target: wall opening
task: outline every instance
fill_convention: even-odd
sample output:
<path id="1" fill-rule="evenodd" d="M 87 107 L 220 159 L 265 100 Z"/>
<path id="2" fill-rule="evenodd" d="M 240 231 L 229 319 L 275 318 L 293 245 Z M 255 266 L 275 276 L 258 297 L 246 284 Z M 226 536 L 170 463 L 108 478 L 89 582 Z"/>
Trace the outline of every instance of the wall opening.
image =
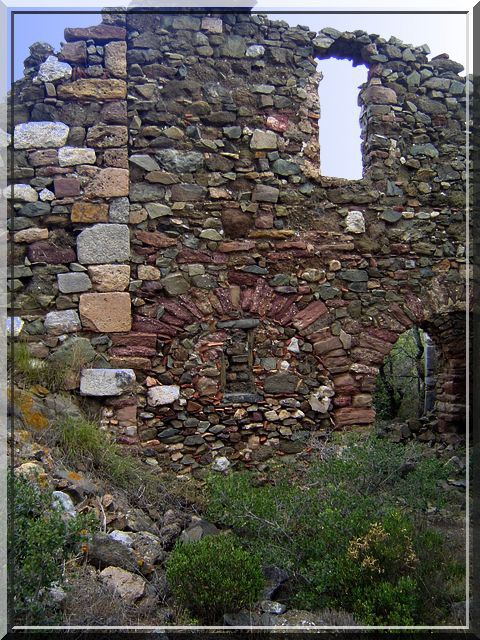
<path id="1" fill-rule="evenodd" d="M 381 365 L 376 381 L 374 396 L 374 406 L 378 420 L 386 420 L 419 418 L 434 410 L 437 361 L 436 349 L 429 335 L 415 325 L 400 336 Z"/>
<path id="2" fill-rule="evenodd" d="M 254 349 L 254 331 L 250 329 L 235 328 L 237 329 L 232 329 L 225 342 L 223 349 L 222 378 L 222 387 L 224 392 L 223 399 L 224 402 L 245 401 L 254 401 L 257 396 L 255 383 L 253 373 Z"/>
<path id="3" fill-rule="evenodd" d="M 320 115 L 319 128 L 320 156 L 320 167 L 322 175 L 349 179 L 361 179 L 363 175 L 363 167 L 361 147 L 360 107 L 358 101 L 360 86 L 367 81 L 367 68 L 363 65 L 353 67 L 351 62 L 347 60 L 339 60 L 330 58 L 318 61 L 317 70 L 322 73 L 323 78 L 319 84 Z"/>

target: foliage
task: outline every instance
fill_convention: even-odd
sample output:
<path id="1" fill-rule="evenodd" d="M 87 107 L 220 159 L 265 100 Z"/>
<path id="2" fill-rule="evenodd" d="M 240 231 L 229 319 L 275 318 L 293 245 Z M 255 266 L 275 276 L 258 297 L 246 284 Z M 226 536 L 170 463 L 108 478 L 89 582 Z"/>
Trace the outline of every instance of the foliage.
<path id="1" fill-rule="evenodd" d="M 424 397 L 425 349 L 425 336 L 416 326 L 400 336 L 383 362 L 376 380 L 376 386 L 374 396 L 374 404 L 378 418 L 387 420 L 398 417 L 404 418 L 415 417 L 422 414 Z"/>
<path id="2" fill-rule="evenodd" d="M 441 609 L 443 595 L 448 598 L 446 557 L 442 541 L 425 546 L 422 513 L 429 505 L 439 506 L 443 503 L 437 486 L 449 471 L 439 460 L 422 457 L 421 450 L 412 445 L 406 447 L 370 436 L 362 442 L 352 442 L 340 449 L 341 455 L 331 455 L 324 460 L 312 460 L 302 473 L 288 467 L 274 480 L 258 485 L 249 472 L 237 472 L 224 476 L 211 476 L 208 481 L 210 499 L 206 517 L 231 528 L 252 548 L 260 553 L 264 562 L 279 565 L 290 570 L 295 587 L 292 604 L 301 608 L 342 607 L 348 602 L 355 617 L 362 621 L 378 620 L 378 624 L 391 624 L 402 617 L 406 625 L 412 618 L 417 623 L 427 624 L 430 614 L 425 604 Z M 429 591 L 428 584 L 435 581 L 443 586 L 436 595 Z M 369 561 L 381 571 L 367 571 Z"/>
<path id="3" fill-rule="evenodd" d="M 255 554 L 244 550 L 233 535 L 206 536 L 197 542 L 178 543 L 168 558 L 166 568 L 167 580 L 177 601 L 206 623 L 221 622 L 222 615 L 245 608 L 250 608 L 259 597 L 264 584 L 264 580 L 259 559 Z"/>
<path id="4" fill-rule="evenodd" d="M 64 563 L 73 555 L 79 551 L 80 545 L 94 525 L 92 516 L 78 515 L 72 518 L 66 516 L 52 505 L 52 495 L 50 491 L 41 489 L 21 476 L 12 478 L 13 494 L 13 535 L 10 545 L 14 579 L 13 584 L 14 618 L 17 624 L 43 624 L 56 621 L 56 614 L 49 590 L 53 583 L 61 584 L 63 577 Z"/>

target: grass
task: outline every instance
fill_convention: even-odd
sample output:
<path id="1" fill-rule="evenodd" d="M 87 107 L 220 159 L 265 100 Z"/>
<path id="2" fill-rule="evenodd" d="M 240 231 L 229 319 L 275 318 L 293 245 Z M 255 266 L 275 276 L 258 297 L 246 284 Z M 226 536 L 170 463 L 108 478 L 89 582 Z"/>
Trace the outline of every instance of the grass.
<path id="1" fill-rule="evenodd" d="M 161 501 L 164 509 L 169 508 L 184 509 L 187 505 L 194 511 L 198 496 L 196 487 L 191 487 L 192 483 L 181 483 L 164 473 L 146 467 L 140 459 L 129 453 L 113 441 L 107 432 L 101 430 L 97 424 L 85 418 L 73 418 L 68 416 L 58 420 L 53 427 L 56 450 L 65 463 L 75 466 L 79 463 L 91 473 L 117 489 L 125 492 L 130 501 L 145 507 L 156 505 Z"/>
<path id="2" fill-rule="evenodd" d="M 41 359 L 33 357 L 28 348 L 28 343 L 21 341 L 16 341 L 13 348 L 13 360 L 9 362 L 10 373 L 15 376 L 16 381 L 20 380 L 25 384 L 29 386 L 38 385 L 44 386 L 53 392 L 61 389 L 64 381 L 67 370 L 67 366 L 62 366 L 47 359 Z"/>
<path id="3" fill-rule="evenodd" d="M 77 419 L 69 417 L 65 417 L 56 423 L 57 445 L 61 451 L 66 462 L 74 464 L 80 462 L 90 470 L 94 470 L 105 479 L 121 489 L 135 492 L 143 488 L 147 494 L 153 493 L 155 479 L 151 473 L 142 468 L 139 460 L 130 455 L 126 455 L 116 443 L 112 442 L 108 434 L 100 429 L 98 425 L 84 418 Z"/>

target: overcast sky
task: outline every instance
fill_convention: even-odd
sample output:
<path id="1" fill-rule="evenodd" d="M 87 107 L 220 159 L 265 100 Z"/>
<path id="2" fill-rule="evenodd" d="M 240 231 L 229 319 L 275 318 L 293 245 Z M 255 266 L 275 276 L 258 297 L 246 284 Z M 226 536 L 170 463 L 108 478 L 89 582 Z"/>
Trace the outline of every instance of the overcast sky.
<path id="1" fill-rule="evenodd" d="M 463 14 L 444 14 L 437 12 L 448 7 L 440 1 L 434 4 L 439 8 L 434 13 L 420 14 L 378 13 L 374 14 L 358 13 L 366 8 L 359 6 L 358 12 L 340 13 L 272 13 L 273 7 L 271 0 L 259 0 L 254 10 L 265 10 L 271 18 L 284 20 L 293 25 L 306 25 L 314 31 L 330 26 L 342 31 L 364 30 L 371 34 L 378 34 L 387 39 L 392 35 L 415 47 L 427 43 L 431 50 L 431 57 L 443 53 L 448 53 L 450 57 L 466 66 L 467 62 L 467 16 Z M 321 118 L 320 122 L 321 166 L 323 175 L 351 178 L 361 178 L 359 111 L 357 103 L 358 86 L 366 80 L 366 68 L 361 66 L 354 68 L 349 61 L 328 60 L 319 62 L 319 68 L 325 76 L 320 85 Z M 23 76 L 23 61 L 28 55 L 28 46 L 36 41 L 48 42 L 58 51 L 65 26 L 88 26 L 100 23 L 100 15 L 77 13 L 78 8 L 69 7 L 63 9 L 57 6 L 57 13 L 41 14 L 28 12 L 28 7 L 16 9 L 26 13 L 15 14 L 14 29 L 14 78 Z M 318 0 L 314 6 L 325 11 L 327 5 Z M 81 10 L 95 9 L 89 2 L 85 2 Z M 102 7 L 110 3 L 104 0 Z M 383 2 L 385 8 L 393 8 Z M 450 9 L 463 8 L 459 5 Z M 115 7 L 122 3 L 116 2 Z M 72 12 L 66 14 L 60 11 Z"/>

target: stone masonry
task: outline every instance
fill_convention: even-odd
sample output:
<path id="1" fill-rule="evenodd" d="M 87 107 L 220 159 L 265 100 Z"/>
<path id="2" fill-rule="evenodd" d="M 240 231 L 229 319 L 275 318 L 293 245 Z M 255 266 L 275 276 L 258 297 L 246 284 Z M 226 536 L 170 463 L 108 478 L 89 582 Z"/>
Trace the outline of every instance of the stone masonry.
<path id="1" fill-rule="evenodd" d="M 136 10 L 105 13 L 101 26 L 67 29 L 61 52 L 39 43 L 32 45 L 23 79 L 15 83 L 11 108 L 14 166 L 9 168 L 12 188 L 8 188 L 12 275 L 10 313 L 25 320 L 23 335 L 34 355 L 60 362 L 73 348 L 80 356 L 65 378 L 65 387 L 102 400 L 105 422 L 119 441 L 183 473 L 209 463 L 217 456 L 255 462 L 304 449 L 311 435 L 326 428 L 373 424 L 372 394 L 379 365 L 400 334 L 415 324 L 428 331 L 441 354 L 435 408 L 442 437 L 462 429 L 465 421 L 465 315 L 466 311 L 465 120 L 471 81 L 459 75 L 463 68 L 445 54 L 428 60 L 429 49 L 359 31 L 344 34 L 328 27 L 318 33 L 246 12 L 155 13 Z M 360 90 L 364 178 L 354 181 L 321 176 L 318 137 L 320 110 L 316 58 L 347 58 L 368 68 L 368 81 Z"/>

